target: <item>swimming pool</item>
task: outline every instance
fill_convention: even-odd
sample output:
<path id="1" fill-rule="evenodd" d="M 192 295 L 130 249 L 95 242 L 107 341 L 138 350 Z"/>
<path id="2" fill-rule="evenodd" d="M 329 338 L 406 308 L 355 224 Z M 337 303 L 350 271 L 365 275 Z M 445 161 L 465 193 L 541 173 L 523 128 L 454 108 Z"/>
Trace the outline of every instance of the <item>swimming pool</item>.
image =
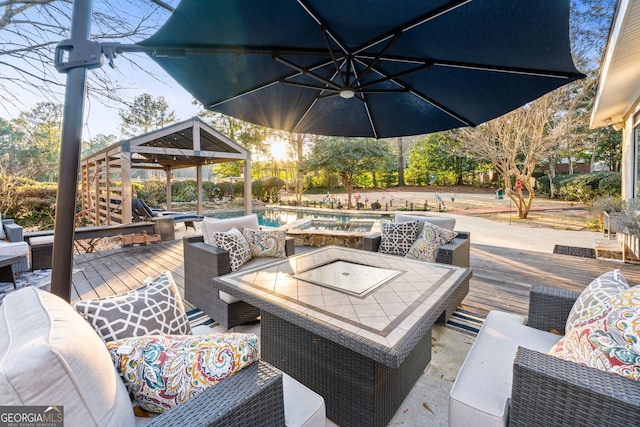
<path id="1" fill-rule="evenodd" d="M 283 225 L 288 224 L 304 218 L 313 218 L 330 219 L 335 220 L 339 223 L 347 223 L 353 220 L 365 219 L 365 220 L 389 218 L 389 216 L 372 215 L 362 214 L 355 214 L 349 215 L 326 212 L 299 210 L 273 209 L 267 209 L 263 210 L 254 210 L 258 217 L 259 225 L 269 227 L 279 227 Z M 234 211 L 230 212 L 204 212 L 205 217 L 220 218 L 227 218 L 238 217 L 244 215 L 244 211 Z"/>

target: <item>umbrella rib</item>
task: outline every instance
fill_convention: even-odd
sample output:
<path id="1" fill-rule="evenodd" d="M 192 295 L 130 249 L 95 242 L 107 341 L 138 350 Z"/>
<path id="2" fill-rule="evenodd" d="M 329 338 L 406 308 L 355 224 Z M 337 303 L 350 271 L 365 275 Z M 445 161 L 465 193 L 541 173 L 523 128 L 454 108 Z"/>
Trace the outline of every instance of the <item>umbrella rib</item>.
<path id="1" fill-rule="evenodd" d="M 331 37 L 338 46 L 343 52 L 344 54 L 348 54 L 349 52 L 344 43 L 334 34 L 330 31 L 328 26 L 320 19 L 319 15 L 306 1 L 302 0 L 298 0 L 298 2 L 303 9 L 308 13 L 311 18 L 317 22 L 320 27 L 326 31 L 326 34 Z"/>
<path id="2" fill-rule="evenodd" d="M 408 74 L 411 74 L 415 72 L 420 71 L 426 68 L 429 68 L 433 65 L 430 63 L 425 63 L 420 66 L 412 68 L 398 73 L 389 75 L 385 75 L 381 78 L 365 84 L 358 87 L 358 89 L 366 89 L 366 88 L 386 81 L 390 81 Z M 377 70 L 376 68 L 376 72 L 381 73 Z"/>
<path id="3" fill-rule="evenodd" d="M 379 137 L 375 125 L 371 112 L 368 105 L 368 102 L 364 93 L 360 93 L 359 95 L 354 97 L 362 102 L 370 124 L 372 132 L 375 138 Z M 361 75 L 358 75 L 357 70 L 354 63 L 353 65 L 354 74 L 356 74 L 356 82 L 361 78 Z M 350 58 L 351 61 L 357 60 L 357 58 Z M 359 59 L 358 62 L 363 63 Z"/>
<path id="4" fill-rule="evenodd" d="M 329 91 L 333 93 L 337 94 L 341 91 L 340 90 L 332 87 L 328 87 L 314 86 L 314 85 L 295 82 L 285 80 L 281 80 L 280 83 L 289 85 L 299 87 L 316 90 L 321 91 Z"/>
<path id="5" fill-rule="evenodd" d="M 458 62 L 452 61 L 448 61 L 434 60 L 432 65 L 436 66 L 467 69 L 470 69 L 482 71 L 489 71 L 503 73 L 528 75 L 542 77 L 558 78 L 562 79 L 577 78 L 582 78 L 585 76 L 581 73 L 564 72 L 556 71 L 514 67 L 492 66 L 480 64 Z"/>
<path id="6" fill-rule="evenodd" d="M 324 78 L 314 73 L 309 69 L 304 68 L 281 57 L 277 55 L 273 55 L 273 59 L 291 68 L 320 82 L 337 90 L 341 90 L 340 86 L 339 86 L 331 81 Z"/>
<path id="7" fill-rule="evenodd" d="M 401 34 L 425 23 L 442 15 L 452 11 L 472 1 L 473 0 L 454 0 L 433 11 L 425 14 L 400 26 L 377 38 L 370 41 L 354 51 L 357 54 L 370 48 L 388 39 L 393 37 L 397 34 Z"/>
<path id="8" fill-rule="evenodd" d="M 386 44 L 367 66 L 360 75 L 353 83 L 355 85 L 360 82 L 362 77 L 368 73 L 371 69 L 371 68 L 375 66 L 381 58 L 384 53 L 401 37 L 401 33 L 396 33 Z"/>
<path id="9" fill-rule="evenodd" d="M 328 97 L 322 95 L 322 92 L 332 90 L 328 88 L 324 88 L 315 98 L 311 103 L 305 112 L 300 118 L 297 122 L 292 128 L 292 132 L 296 132 L 296 131 L 304 119 L 309 113 L 313 107 L 318 101 L 321 98 L 323 98 Z M 332 80 L 339 72 L 340 71 L 335 71 L 337 72 L 332 76 Z M 337 93 L 333 93 L 328 96 L 336 95 L 337 95 Z M 290 83 L 292 82 L 288 82 L 286 83 Z"/>
<path id="10" fill-rule="evenodd" d="M 382 76 L 388 81 L 393 83 L 405 89 L 409 92 L 418 97 L 424 101 L 429 103 L 443 112 L 468 126 L 475 126 L 475 124 L 469 120 L 458 114 L 448 108 L 422 93 L 414 89 L 408 85 L 388 75 L 382 71 L 374 67 L 373 71 L 374 71 Z"/>
<path id="11" fill-rule="evenodd" d="M 301 72 L 297 72 L 283 77 L 278 78 L 260 85 L 237 94 L 231 97 L 218 101 L 212 104 L 209 104 L 208 108 L 212 108 L 237 99 L 241 97 L 257 91 L 271 86 L 280 82 L 284 79 L 289 79 L 298 76 L 302 74 Z M 325 61 L 314 65 L 310 70 L 327 66 L 330 63 Z"/>
<path id="12" fill-rule="evenodd" d="M 338 65 L 338 61 L 331 47 L 330 42 L 327 35 L 327 31 L 325 27 L 321 27 L 321 32 L 334 66 L 342 82 L 345 87 L 347 84 L 345 80 L 345 79 L 340 70 L 340 66 Z"/>

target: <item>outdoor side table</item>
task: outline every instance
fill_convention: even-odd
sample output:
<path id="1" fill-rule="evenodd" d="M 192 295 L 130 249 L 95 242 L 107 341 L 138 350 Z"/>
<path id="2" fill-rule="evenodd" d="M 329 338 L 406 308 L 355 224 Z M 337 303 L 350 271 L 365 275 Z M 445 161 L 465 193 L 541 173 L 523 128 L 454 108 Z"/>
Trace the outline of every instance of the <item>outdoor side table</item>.
<path id="1" fill-rule="evenodd" d="M 14 289 L 18 287 L 16 285 L 15 276 L 13 270 L 12 265 L 20 262 L 21 258 L 20 256 L 5 255 L 7 256 L 0 256 L 0 282 L 13 282 Z"/>

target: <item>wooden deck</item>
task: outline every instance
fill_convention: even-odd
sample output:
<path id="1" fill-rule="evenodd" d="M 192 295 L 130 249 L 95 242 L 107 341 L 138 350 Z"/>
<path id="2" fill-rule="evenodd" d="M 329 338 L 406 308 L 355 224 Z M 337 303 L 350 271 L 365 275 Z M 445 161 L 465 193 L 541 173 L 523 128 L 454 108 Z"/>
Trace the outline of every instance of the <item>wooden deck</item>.
<path id="1" fill-rule="evenodd" d="M 580 291 L 596 277 L 607 271 L 619 268 L 630 284 L 640 284 L 640 265 L 554 254 L 481 245 L 471 245 L 471 265 L 473 276 L 470 282 L 470 291 L 463 303 L 463 308 L 485 315 L 491 308 L 526 315 L 528 308 L 528 293 L 531 286 L 535 284 L 558 287 Z M 142 286 L 145 277 L 154 277 L 166 270 L 171 272 L 177 284 L 183 292 L 184 281 L 182 240 L 172 241 L 74 256 L 72 302 L 81 299 L 89 299 L 121 293 Z M 187 302 L 187 309 L 194 307 Z"/>

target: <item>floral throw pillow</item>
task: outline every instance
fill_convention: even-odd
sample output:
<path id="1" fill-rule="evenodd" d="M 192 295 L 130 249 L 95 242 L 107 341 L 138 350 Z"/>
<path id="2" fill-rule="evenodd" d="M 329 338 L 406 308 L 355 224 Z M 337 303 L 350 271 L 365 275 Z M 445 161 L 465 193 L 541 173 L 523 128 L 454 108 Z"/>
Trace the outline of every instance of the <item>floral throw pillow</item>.
<path id="1" fill-rule="evenodd" d="M 266 257 L 285 258 L 286 256 L 285 250 L 286 236 L 286 230 L 256 230 L 248 228 L 244 228 L 243 235 L 249 246 L 252 257 Z"/>
<path id="2" fill-rule="evenodd" d="M 246 240 L 238 229 L 233 228 L 225 232 L 214 232 L 213 235 L 217 247 L 218 247 L 229 252 L 230 260 L 230 267 L 232 271 L 236 271 L 245 263 L 251 259 L 251 252 L 248 244 Z"/>
<path id="3" fill-rule="evenodd" d="M 259 359 L 258 337 L 253 334 L 228 333 L 190 336 L 152 335 L 124 339 L 108 343 L 107 347 L 117 369 L 123 378 L 130 393 L 142 408 L 150 412 L 163 413 L 223 380 Z"/>
<path id="4" fill-rule="evenodd" d="M 630 289 L 622 291 L 610 298 L 609 302 L 603 312 L 598 312 L 588 319 L 582 319 L 569 330 L 565 336 L 551 349 L 550 354 L 559 358 L 623 376 L 633 380 L 640 381 L 640 285 Z"/>
<path id="5" fill-rule="evenodd" d="M 431 262 L 435 262 L 437 258 L 437 252 L 442 245 L 447 243 L 457 236 L 457 232 L 445 229 L 429 223 L 425 223 L 422 233 L 420 235 L 412 245 L 406 254 L 404 258 Z"/>
<path id="6" fill-rule="evenodd" d="M 611 297 L 617 295 L 620 291 L 628 289 L 629 285 L 618 268 L 605 273 L 592 281 L 582 292 L 574 304 L 567 318 L 565 330 L 567 332 L 575 325 L 587 320 L 591 319 L 600 314 L 604 313 L 608 307 Z"/>
<path id="7" fill-rule="evenodd" d="M 398 223 L 387 221 L 381 221 L 381 240 L 379 248 L 380 253 L 399 255 L 405 255 L 411 247 L 417 236 L 417 232 L 419 221 L 414 221 Z"/>

